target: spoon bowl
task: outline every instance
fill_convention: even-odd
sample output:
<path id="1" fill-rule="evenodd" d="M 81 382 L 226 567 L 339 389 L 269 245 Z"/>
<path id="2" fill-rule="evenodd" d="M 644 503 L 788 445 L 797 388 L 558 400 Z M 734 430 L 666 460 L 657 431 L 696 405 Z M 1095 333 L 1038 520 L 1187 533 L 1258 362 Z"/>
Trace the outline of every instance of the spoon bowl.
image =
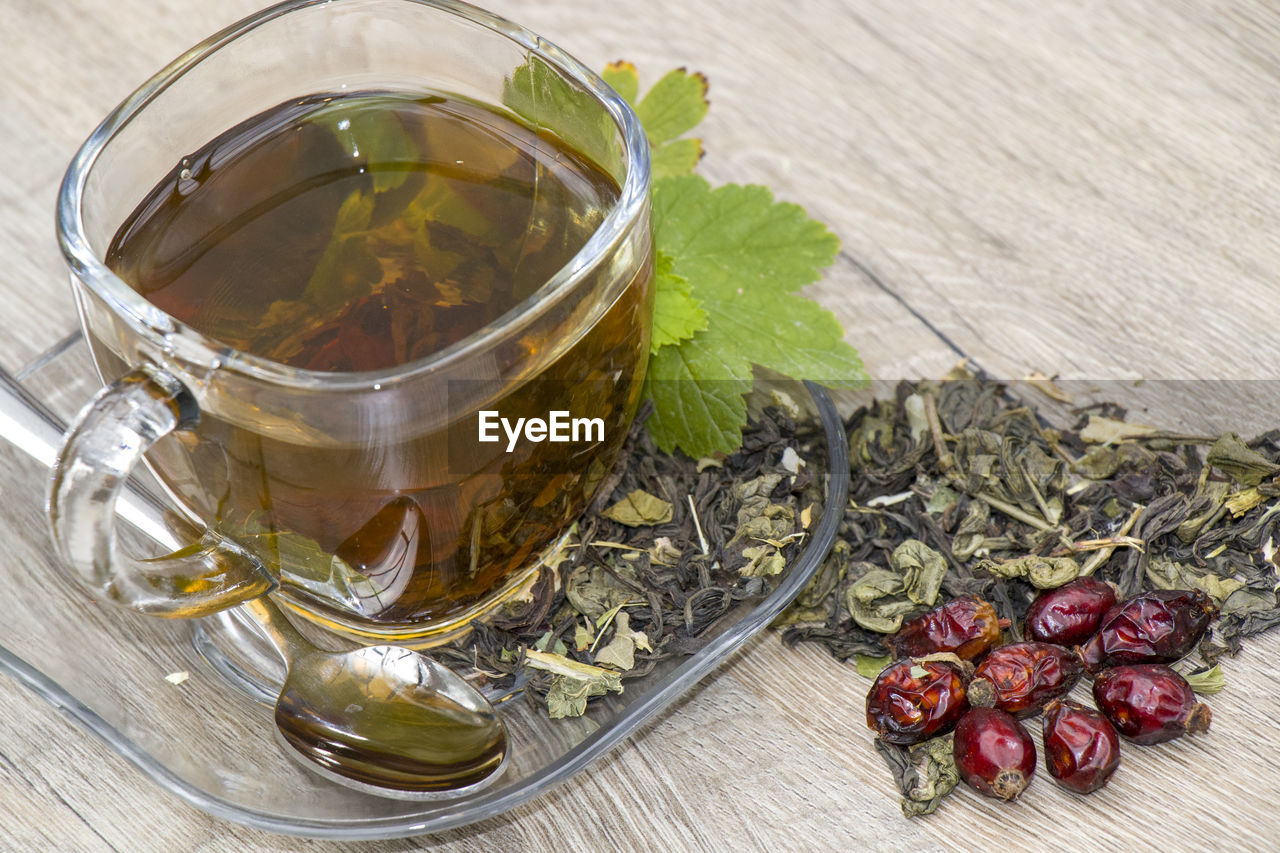
<path id="1" fill-rule="evenodd" d="M 288 753 L 309 769 L 340 784 L 385 797 L 417 800 L 450 798 L 471 794 L 499 778 L 508 756 L 506 727 L 486 698 L 449 668 L 415 651 L 385 644 L 330 654 L 315 647 L 296 630 L 274 603 L 265 597 L 243 604 L 288 663 L 288 672 L 274 711 L 278 738 Z"/>

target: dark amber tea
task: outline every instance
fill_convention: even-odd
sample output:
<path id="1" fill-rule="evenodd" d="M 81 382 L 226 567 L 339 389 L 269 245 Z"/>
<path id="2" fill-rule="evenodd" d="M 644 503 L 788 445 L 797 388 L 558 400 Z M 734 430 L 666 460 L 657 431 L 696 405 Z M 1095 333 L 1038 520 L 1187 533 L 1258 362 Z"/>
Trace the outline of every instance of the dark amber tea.
<path id="1" fill-rule="evenodd" d="M 586 243 L 618 199 L 619 187 L 602 169 L 555 138 L 496 110 L 453 97 L 371 93 L 295 100 L 244 122 L 187 157 L 152 191 L 118 230 L 106 258 L 118 275 L 163 311 L 229 347 L 305 371 L 352 373 L 410 366 L 457 345 L 531 299 Z M 576 342 L 520 338 L 522 353 L 563 345 L 564 352 L 536 376 L 513 376 L 503 393 L 484 407 L 512 420 L 560 410 L 602 420 L 604 436 L 585 443 L 479 443 L 475 409 L 451 412 L 448 424 L 428 424 L 408 439 L 346 443 L 310 434 L 305 423 L 290 433 L 222 419 L 206 410 L 194 435 L 167 439 L 150 454 L 162 479 L 199 515 L 279 569 L 286 588 L 312 612 L 394 626 L 443 619 L 464 611 L 528 564 L 585 505 L 615 457 L 635 408 L 648 347 L 649 266 Z M 97 340 L 94 353 L 109 374 L 116 358 Z M 351 411 L 348 417 L 376 422 L 377 411 Z"/>

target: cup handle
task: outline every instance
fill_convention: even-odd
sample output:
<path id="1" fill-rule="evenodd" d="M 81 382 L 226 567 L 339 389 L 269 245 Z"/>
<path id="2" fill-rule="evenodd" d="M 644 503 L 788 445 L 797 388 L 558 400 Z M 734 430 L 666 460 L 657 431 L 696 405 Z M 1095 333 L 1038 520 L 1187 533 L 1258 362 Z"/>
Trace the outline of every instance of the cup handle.
<path id="1" fill-rule="evenodd" d="M 194 428 L 200 415 L 194 397 L 176 377 L 154 366 L 142 366 L 101 390 L 82 410 L 67 433 L 54 466 L 48 512 L 54 543 L 66 573 L 76 582 L 101 598 L 148 614 L 167 617 L 196 617 L 230 607 L 273 590 L 278 584 L 254 554 L 212 530 L 206 530 L 196 542 L 169 555 L 148 559 L 133 558 L 117 547 L 116 505 L 132 469 L 157 440 L 172 432 Z"/>

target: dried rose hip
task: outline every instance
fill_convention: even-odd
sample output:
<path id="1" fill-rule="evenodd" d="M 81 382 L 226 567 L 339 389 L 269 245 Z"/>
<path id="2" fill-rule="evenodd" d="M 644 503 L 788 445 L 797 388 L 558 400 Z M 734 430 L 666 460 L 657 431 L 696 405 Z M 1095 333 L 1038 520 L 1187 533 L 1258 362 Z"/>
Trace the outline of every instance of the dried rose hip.
<path id="1" fill-rule="evenodd" d="M 1136 743 L 1145 745 L 1164 742 L 1188 734 L 1208 732 L 1212 715 L 1208 706 L 1198 702 L 1188 682 L 1174 670 L 1162 664 L 1118 665 L 1105 670 L 1098 675 L 1093 684 L 1093 694 L 1099 708 L 1123 736 Z"/>
<path id="2" fill-rule="evenodd" d="M 1080 648 L 1080 656 L 1091 673 L 1106 665 L 1173 662 L 1187 655 L 1201 638 L 1211 622 L 1218 614 L 1218 609 L 1207 594 L 1198 590 L 1160 590 L 1139 594 L 1114 607 L 1104 618 L 1098 634 Z"/>
<path id="3" fill-rule="evenodd" d="M 1051 776 L 1061 785 L 1078 793 L 1088 794 L 1104 786 L 1120 764 L 1120 743 L 1115 729 L 1102 713 L 1075 702 L 1054 699 L 1045 707 L 1043 721 L 1043 738 L 1046 767 Z"/>
<path id="4" fill-rule="evenodd" d="M 1025 634 L 1032 640 L 1066 646 L 1074 646 L 1087 642 L 1098 629 L 1105 614 L 1117 601 L 1115 587 L 1094 577 L 1082 577 L 1058 588 L 1044 591 L 1033 602 L 1027 612 L 1025 620 Z"/>
<path id="5" fill-rule="evenodd" d="M 1006 645 L 992 650 L 978 666 L 968 688 L 968 700 L 973 707 L 994 707 L 1021 718 L 1038 713 L 1050 700 L 1068 693 L 1083 673 L 1083 667 L 1077 655 L 1061 646 L 1036 642 L 1025 642 Z"/>
<path id="6" fill-rule="evenodd" d="M 879 673 L 867 696 L 867 724 L 886 742 L 901 745 L 915 744 L 949 731 L 968 709 L 965 684 L 968 675 L 960 665 L 944 661 L 918 661 L 907 659 L 891 664 Z"/>
<path id="7" fill-rule="evenodd" d="M 964 781 L 984 794 L 1007 800 L 1016 799 L 1030 782 L 1036 767 L 1036 753 L 1032 738 L 1018 721 L 1005 712 L 992 708 L 974 708 L 962 718 L 957 726 L 954 739 L 954 756 L 958 772 Z"/>
<path id="8" fill-rule="evenodd" d="M 917 657 L 940 652 L 951 652 L 966 660 L 977 659 L 1000 641 L 1001 628 L 999 618 L 992 604 L 973 596 L 960 596 L 903 624 L 899 631 L 885 640 L 895 657 Z"/>

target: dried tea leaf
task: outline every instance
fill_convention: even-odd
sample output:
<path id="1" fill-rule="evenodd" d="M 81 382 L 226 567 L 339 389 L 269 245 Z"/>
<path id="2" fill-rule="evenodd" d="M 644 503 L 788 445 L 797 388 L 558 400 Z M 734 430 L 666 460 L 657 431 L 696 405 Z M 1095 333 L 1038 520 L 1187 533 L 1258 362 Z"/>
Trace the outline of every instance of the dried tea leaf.
<path id="1" fill-rule="evenodd" d="M 1101 445 L 1092 448 L 1083 456 L 1072 463 L 1071 467 L 1074 471 L 1082 476 L 1092 480 L 1104 480 L 1113 476 L 1120 466 L 1121 459 L 1115 448 L 1107 445 Z"/>
<path id="2" fill-rule="evenodd" d="M 1154 427 L 1121 421 L 1094 414 L 1090 414 L 1085 428 L 1079 432 L 1079 438 L 1087 443 L 1104 444 L 1116 444 L 1159 431 Z"/>
<path id="3" fill-rule="evenodd" d="M 855 654 L 855 664 L 857 672 L 864 677 L 874 679 L 887 666 L 892 662 L 892 657 L 887 655 L 879 657 L 872 656 L 864 654 Z"/>
<path id="4" fill-rule="evenodd" d="M 806 463 L 791 446 L 784 449 L 781 459 L 779 461 L 779 466 L 788 473 L 794 476 L 798 474 L 801 467 L 805 465 Z"/>
<path id="5" fill-rule="evenodd" d="M 635 592 L 599 566 L 585 566 L 580 566 L 571 573 L 566 583 L 565 593 L 569 604 L 578 612 L 592 620 L 598 622 L 605 614 L 630 602 L 636 598 Z"/>
<path id="6" fill-rule="evenodd" d="M 906 595 L 902 576 L 887 569 L 871 568 L 847 588 L 845 594 L 845 606 L 856 623 L 867 630 L 886 634 L 896 632 L 901 626 L 904 616 L 917 607 Z"/>
<path id="7" fill-rule="evenodd" d="M 614 619 L 615 628 L 614 635 L 610 642 L 595 655 L 595 661 L 598 665 L 614 667 L 622 671 L 629 671 L 635 667 L 634 655 L 637 648 L 648 651 L 652 650 L 647 636 L 644 632 L 630 630 L 629 617 L 625 611 L 620 611 Z"/>
<path id="8" fill-rule="evenodd" d="M 1225 499 L 1224 504 L 1234 517 L 1240 517 L 1263 502 L 1266 498 L 1256 486 L 1229 494 Z"/>
<path id="9" fill-rule="evenodd" d="M 1246 587 L 1237 590 L 1225 599 L 1221 608 L 1222 615 L 1243 615 L 1254 613 L 1271 614 L 1277 608 L 1277 598 L 1275 593 Z"/>
<path id="10" fill-rule="evenodd" d="M 994 576 L 1008 579 L 1017 578 L 1024 578 L 1038 589 L 1052 589 L 1063 585 L 1079 576 L 1081 568 L 1075 559 L 1069 556 L 1053 557 L 1031 555 L 1007 561 L 984 560 L 979 563 L 975 570 L 986 572 Z"/>
<path id="11" fill-rule="evenodd" d="M 743 577 L 761 577 L 778 575 L 786 568 L 786 560 L 773 545 L 767 544 L 761 545 L 744 548 L 742 554 L 750 561 L 738 570 Z"/>
<path id="12" fill-rule="evenodd" d="M 561 639 L 556 639 L 554 644 L 549 649 L 553 635 L 553 631 L 547 631 L 538 638 L 533 647 L 536 650 L 540 652 L 550 652 L 562 656 L 567 654 L 568 650 L 566 645 Z"/>
<path id="13" fill-rule="evenodd" d="M 1074 402 L 1073 397 L 1054 382 L 1052 378 L 1038 371 L 1034 371 L 1022 380 L 1052 399 L 1069 404 Z"/>
<path id="14" fill-rule="evenodd" d="M 742 482 L 734 483 L 731 488 L 731 492 L 739 501 L 746 502 L 753 498 L 767 498 L 782 481 L 784 475 L 777 472 L 767 472 L 755 478 Z"/>
<path id="15" fill-rule="evenodd" d="M 952 792 L 960 779 L 954 760 L 953 735 L 945 735 L 912 747 L 909 751 L 875 738 L 875 747 L 889 767 L 902 797 L 901 803 L 904 815 L 909 818 L 932 813 L 944 798 Z"/>
<path id="16" fill-rule="evenodd" d="M 925 511 L 931 514 L 941 514 L 960 501 L 960 494 L 945 485 L 939 484 L 935 488 L 925 504 Z"/>
<path id="17" fill-rule="evenodd" d="M 903 402 L 903 408 L 909 427 L 912 444 L 920 444 L 921 440 L 929 433 L 929 429 L 924 398 L 919 393 L 908 395 Z"/>
<path id="18" fill-rule="evenodd" d="M 575 650 L 580 652 L 588 649 L 594 641 L 594 634 L 588 625 L 579 623 L 575 625 L 574 640 L 574 644 Z"/>
<path id="19" fill-rule="evenodd" d="M 564 675 L 558 675 L 552 680 L 546 699 L 550 719 L 555 719 L 580 716 L 585 713 L 589 698 L 603 695 L 611 688 L 601 681 L 590 679 L 582 679 Z M 616 692 L 622 692 L 620 683 Z"/>
<path id="20" fill-rule="evenodd" d="M 1225 677 L 1219 665 L 1215 664 L 1210 669 L 1182 674 L 1194 692 L 1204 695 L 1211 695 L 1221 692 L 1225 685 Z"/>
<path id="21" fill-rule="evenodd" d="M 562 655 L 531 650 L 526 650 L 526 666 L 554 674 L 547 696 L 549 713 L 552 718 L 579 716 L 585 712 L 588 699 L 593 696 L 603 695 L 609 691 L 621 693 L 623 689 L 620 678 L 620 673 L 596 666 L 581 663 Z"/>
<path id="22" fill-rule="evenodd" d="M 625 498 L 606 509 L 602 514 L 611 520 L 630 527 L 650 526 L 671 522 L 673 515 L 673 504 L 637 488 L 629 493 Z"/>
<path id="23" fill-rule="evenodd" d="M 1176 534 L 1183 543 L 1190 544 L 1198 537 L 1206 524 L 1218 514 L 1228 495 L 1229 485 L 1221 481 L 1208 481 L 1197 494 L 1198 505 L 1203 507 L 1202 510 L 1190 516 L 1177 527 Z"/>
<path id="24" fill-rule="evenodd" d="M 671 566 L 676 565 L 682 555 L 680 550 L 674 545 L 669 537 L 664 536 L 655 539 L 653 544 L 648 551 L 652 564 Z"/>
<path id="25" fill-rule="evenodd" d="M 794 508 L 783 504 L 764 503 L 765 498 L 751 499 L 744 503 L 738 514 L 739 524 L 729 544 L 748 538 L 757 540 L 780 541 L 792 533 L 795 527 Z"/>
<path id="26" fill-rule="evenodd" d="M 1206 458 L 1206 464 L 1217 468 L 1238 483 L 1245 486 L 1258 486 L 1263 480 L 1280 473 L 1280 465 L 1268 460 L 1265 456 L 1250 448 L 1235 433 L 1225 433 L 1218 438 L 1208 451 Z"/>
<path id="27" fill-rule="evenodd" d="M 958 526 L 952 540 L 952 556 L 960 562 L 968 561 L 982 546 L 985 541 L 990 514 L 990 505 L 982 499 L 973 499 L 969 504 L 964 517 Z"/>
<path id="28" fill-rule="evenodd" d="M 621 692 L 621 684 L 617 674 L 605 669 L 575 661 L 563 655 L 526 649 L 526 665 L 532 668 L 549 672 L 553 674 L 601 682 L 607 689 Z"/>
<path id="29" fill-rule="evenodd" d="M 913 603 L 931 606 L 935 603 L 948 567 L 946 560 L 942 555 L 918 539 L 906 539 L 894 549 L 890 557 L 890 566 L 902 575 L 902 585 L 905 589 L 907 597 Z"/>

